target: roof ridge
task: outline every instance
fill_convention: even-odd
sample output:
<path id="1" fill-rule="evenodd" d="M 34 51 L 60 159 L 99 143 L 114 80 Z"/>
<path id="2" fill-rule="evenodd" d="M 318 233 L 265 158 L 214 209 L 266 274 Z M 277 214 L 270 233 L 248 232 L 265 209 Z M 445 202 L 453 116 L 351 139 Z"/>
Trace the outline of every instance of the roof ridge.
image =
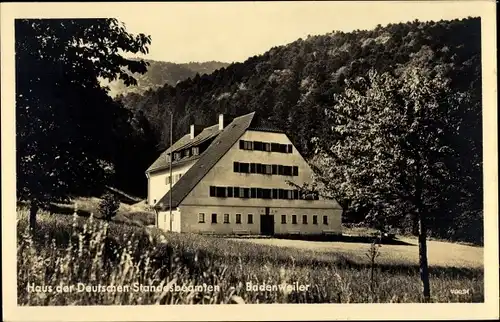
<path id="1" fill-rule="evenodd" d="M 218 135 L 205 151 L 201 155 L 197 162 L 177 181 L 173 188 L 164 195 L 154 207 L 163 210 L 168 206 L 171 193 L 172 195 L 172 207 L 177 207 L 185 198 L 217 163 L 237 141 L 243 135 L 250 125 L 256 112 L 252 112 L 233 119 L 231 123 L 226 126 Z"/>

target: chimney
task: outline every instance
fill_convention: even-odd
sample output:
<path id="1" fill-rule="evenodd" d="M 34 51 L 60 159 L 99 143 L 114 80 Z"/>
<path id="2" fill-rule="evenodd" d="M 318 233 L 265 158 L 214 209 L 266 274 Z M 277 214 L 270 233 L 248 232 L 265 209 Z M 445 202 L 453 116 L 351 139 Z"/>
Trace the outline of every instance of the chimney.
<path id="1" fill-rule="evenodd" d="M 223 130 L 224 126 L 224 116 L 223 114 L 219 114 L 219 130 Z"/>
<path id="2" fill-rule="evenodd" d="M 191 124 L 190 127 L 190 138 L 191 140 L 194 139 L 195 135 L 195 128 L 194 124 Z"/>

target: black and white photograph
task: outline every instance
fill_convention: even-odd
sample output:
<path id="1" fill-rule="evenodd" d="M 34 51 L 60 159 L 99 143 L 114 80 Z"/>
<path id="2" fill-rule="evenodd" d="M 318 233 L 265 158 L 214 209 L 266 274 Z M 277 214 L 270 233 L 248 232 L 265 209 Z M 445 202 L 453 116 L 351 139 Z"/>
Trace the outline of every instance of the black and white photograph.
<path id="1" fill-rule="evenodd" d="M 156 319 L 185 319 L 181 314 L 166 316 L 175 307 L 202 314 L 195 319 L 212 320 L 306 319 L 324 317 L 336 319 L 365 315 L 365 319 L 384 318 L 393 308 L 376 304 L 415 304 L 413 316 L 422 318 L 432 310 L 427 304 L 461 304 L 437 316 L 498 318 L 498 252 L 496 52 L 493 1 L 403 1 L 199 2 L 89 3 L 2 3 L 2 45 L 2 201 L 2 248 L 13 253 L 4 259 L 4 296 L 9 295 L 14 311 L 36 307 L 54 308 L 57 319 L 80 320 L 106 319 L 143 320 L 154 309 Z M 117 313 L 113 317 L 56 311 L 69 308 L 112 309 Z M 218 317 L 204 315 L 203 307 L 217 307 Z M 54 316 L 20 314 L 25 318 L 54 320 Z M 275 307 L 276 314 L 256 312 Z M 119 306 L 134 312 L 121 315 Z"/>

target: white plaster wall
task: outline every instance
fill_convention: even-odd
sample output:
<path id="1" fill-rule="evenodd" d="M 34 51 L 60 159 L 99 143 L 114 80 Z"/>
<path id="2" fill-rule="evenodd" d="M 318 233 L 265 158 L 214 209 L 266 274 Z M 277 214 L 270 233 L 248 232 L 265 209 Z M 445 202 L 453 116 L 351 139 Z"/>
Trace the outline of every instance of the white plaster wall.
<path id="1" fill-rule="evenodd" d="M 199 232 L 213 232 L 219 234 L 232 234 L 236 230 L 247 230 L 251 234 L 260 234 L 260 215 L 265 213 L 265 208 L 261 207 L 237 207 L 215 206 L 180 206 L 181 225 L 180 230 L 182 232 L 201 233 Z M 285 234 L 300 231 L 301 234 L 321 234 L 324 230 L 336 232 L 341 235 L 341 215 L 342 211 L 338 209 L 321 209 L 315 208 L 309 209 L 303 208 L 299 209 L 295 208 L 272 208 L 269 213 L 274 216 L 274 226 L 275 234 Z M 198 217 L 199 213 L 205 213 L 205 223 L 198 223 Z M 211 213 L 217 213 L 217 224 L 211 224 Z M 241 224 L 236 224 L 236 214 L 242 214 L 242 219 Z M 287 215 L 287 224 L 281 224 L 281 214 Z M 230 222 L 229 224 L 223 222 L 224 214 L 229 214 Z M 302 215 L 308 215 L 308 224 L 302 224 Z M 248 224 L 248 214 L 253 214 L 253 224 Z M 328 225 L 323 225 L 323 215 L 328 216 Z M 297 224 L 292 224 L 292 215 L 297 215 Z M 313 215 L 318 215 L 318 224 L 313 224 Z"/>
<path id="2" fill-rule="evenodd" d="M 164 230 L 170 231 L 170 211 L 162 211 L 157 214 L 159 214 L 158 223 L 158 227 Z M 180 211 L 176 209 L 177 210 L 172 210 L 172 218 L 173 216 L 172 225 L 172 231 L 177 232 L 181 232 L 181 218 Z"/>
<path id="3" fill-rule="evenodd" d="M 153 205 L 155 199 L 157 203 L 170 189 L 170 185 L 167 181 L 167 177 L 170 175 L 170 171 L 168 168 L 157 172 L 150 173 L 148 180 L 148 204 Z M 184 174 L 197 162 L 194 160 L 178 166 L 174 166 L 172 169 L 172 175 L 175 180 L 178 174 Z M 175 185 L 176 181 L 173 181 L 173 186 Z"/>
<path id="4" fill-rule="evenodd" d="M 239 140 L 271 142 L 286 144 L 292 144 L 285 134 L 255 131 L 246 131 L 232 147 L 205 176 L 180 204 L 184 206 L 196 206 L 200 205 L 211 206 L 254 207 L 268 207 L 275 208 L 280 207 L 314 209 L 341 209 L 339 205 L 333 200 L 291 200 L 275 200 L 209 197 L 209 186 L 232 186 L 249 187 L 272 188 L 293 189 L 285 180 L 290 180 L 299 185 L 311 181 L 312 170 L 294 146 L 293 153 L 287 153 L 240 150 L 239 145 Z M 234 161 L 241 162 L 290 165 L 299 167 L 299 176 L 292 176 L 234 173 L 233 166 Z"/>

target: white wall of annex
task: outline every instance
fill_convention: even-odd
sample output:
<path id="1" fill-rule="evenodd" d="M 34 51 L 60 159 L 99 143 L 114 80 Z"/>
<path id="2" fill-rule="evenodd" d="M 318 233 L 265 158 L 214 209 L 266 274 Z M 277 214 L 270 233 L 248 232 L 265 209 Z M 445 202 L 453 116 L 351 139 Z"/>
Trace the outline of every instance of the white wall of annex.
<path id="1" fill-rule="evenodd" d="M 167 178 L 170 174 L 170 170 L 168 168 L 157 172 L 150 173 L 148 180 L 148 204 L 153 205 L 155 199 L 157 203 L 170 189 L 170 184 L 168 183 Z M 194 160 L 178 166 L 174 166 L 172 169 L 172 174 L 174 179 L 176 179 L 179 174 L 184 174 L 195 164 L 196 160 Z M 173 180 L 173 184 L 174 186 L 177 180 Z"/>

